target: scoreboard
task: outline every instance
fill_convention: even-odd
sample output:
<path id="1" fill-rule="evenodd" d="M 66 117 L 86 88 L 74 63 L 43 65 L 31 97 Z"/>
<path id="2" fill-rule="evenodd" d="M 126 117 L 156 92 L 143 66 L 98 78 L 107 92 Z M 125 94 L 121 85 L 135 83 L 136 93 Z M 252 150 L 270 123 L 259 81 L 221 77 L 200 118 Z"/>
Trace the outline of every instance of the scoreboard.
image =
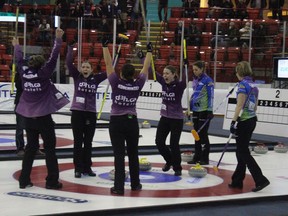
<path id="1" fill-rule="evenodd" d="M 279 136 L 284 137 L 288 137 L 288 89 L 277 89 L 259 88 L 259 94 L 257 112 L 258 122 L 254 133 L 266 135 Z M 233 94 L 228 100 L 225 113 L 223 128 L 228 130 L 230 128 L 230 124 L 233 117 L 236 105 L 236 94 Z"/>

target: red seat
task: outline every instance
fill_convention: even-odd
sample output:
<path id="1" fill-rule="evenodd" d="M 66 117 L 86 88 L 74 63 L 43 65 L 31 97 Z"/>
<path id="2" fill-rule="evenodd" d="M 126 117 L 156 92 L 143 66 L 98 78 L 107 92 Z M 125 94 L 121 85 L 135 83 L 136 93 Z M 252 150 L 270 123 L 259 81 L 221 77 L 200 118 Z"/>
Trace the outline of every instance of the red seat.
<path id="1" fill-rule="evenodd" d="M 249 19 L 258 19 L 259 17 L 260 12 L 259 9 L 255 8 L 247 8 L 248 16 Z"/>
<path id="2" fill-rule="evenodd" d="M 212 49 L 210 46 L 200 46 L 199 52 L 200 54 L 200 58 L 202 61 L 209 62 L 211 61 Z"/>
<path id="3" fill-rule="evenodd" d="M 161 45 L 159 49 L 159 54 L 161 59 L 168 59 L 170 54 L 170 46 L 168 45 Z"/>
<path id="4" fill-rule="evenodd" d="M 202 32 L 201 37 L 201 45 L 204 46 L 209 46 L 211 44 L 211 40 L 213 36 L 212 33 L 213 32 Z"/>
<path id="5" fill-rule="evenodd" d="M 184 21 L 184 26 L 187 28 L 189 28 L 190 24 L 192 21 L 192 19 L 190 18 L 181 18 L 182 21 Z"/>
<path id="6" fill-rule="evenodd" d="M 7 54 L 2 54 L 2 56 L 3 64 L 10 65 L 12 63 L 13 59 L 13 55 Z"/>
<path id="7" fill-rule="evenodd" d="M 213 61 L 210 61 L 209 66 L 210 75 L 212 79 L 214 79 L 214 75 L 216 71 L 216 80 L 213 81 L 215 82 L 226 82 L 225 74 L 223 70 L 223 63 L 218 61 L 217 62 Z"/>
<path id="8" fill-rule="evenodd" d="M 102 44 L 100 43 L 95 43 L 94 46 L 94 57 L 102 58 L 103 54 Z"/>
<path id="9" fill-rule="evenodd" d="M 77 36 L 77 29 L 75 28 L 76 29 L 72 28 L 68 28 L 68 30 L 67 28 L 65 32 L 66 36 L 66 42 L 68 42 L 68 43 L 73 40 L 75 40 L 75 39 Z"/>
<path id="10" fill-rule="evenodd" d="M 167 64 L 167 59 L 157 59 L 154 61 L 155 71 L 161 74 L 163 73 L 163 71 Z"/>
<path id="11" fill-rule="evenodd" d="M 215 19 L 207 18 L 205 20 L 205 31 L 208 32 L 212 32 L 214 34 L 216 31 L 216 21 Z"/>
<path id="12" fill-rule="evenodd" d="M 174 43 L 175 35 L 174 31 L 164 31 L 163 34 L 163 44 L 170 45 L 173 41 Z"/>
<path id="13" fill-rule="evenodd" d="M 249 49 L 245 49 L 243 48 L 241 49 L 242 59 L 244 61 L 248 61 L 249 62 L 250 61 L 249 57 L 250 53 L 249 55 Z M 254 50 L 252 47 L 250 50 L 251 54 L 251 59 L 254 52 Z"/>
<path id="14" fill-rule="evenodd" d="M 6 52 L 6 46 L 4 44 L 0 44 L 0 54 L 5 54 Z"/>
<path id="15" fill-rule="evenodd" d="M 0 81 L 7 82 L 9 82 L 11 80 L 10 77 L 10 69 L 8 65 L 5 65 L 1 64 L 0 67 Z"/>
<path id="16" fill-rule="evenodd" d="M 236 62 L 225 62 L 224 65 L 223 69 L 224 69 L 227 83 L 228 82 L 236 82 L 238 81 L 236 76 L 235 73 L 235 68 L 237 64 Z"/>
<path id="17" fill-rule="evenodd" d="M 214 58 L 216 61 L 216 56 L 217 58 L 217 61 L 225 61 L 227 56 L 226 47 L 218 47 L 217 52 L 217 56 L 216 55 L 216 48 L 214 51 Z"/>
<path id="18" fill-rule="evenodd" d="M 204 18 L 202 19 L 206 18 L 209 10 L 209 8 L 199 8 L 198 11 L 198 18 Z"/>
<path id="19" fill-rule="evenodd" d="M 90 30 L 89 33 L 89 42 L 94 43 L 98 42 L 98 35 L 97 30 Z"/>
<path id="20" fill-rule="evenodd" d="M 238 47 L 228 47 L 227 50 L 227 61 L 233 62 L 237 62 L 240 61 L 240 48 Z"/>
<path id="21" fill-rule="evenodd" d="M 182 20 L 180 19 L 182 18 L 170 17 L 168 20 L 168 25 L 167 26 L 168 30 L 173 31 L 175 30 L 178 25 L 178 21 Z"/>
<path id="22" fill-rule="evenodd" d="M 177 18 L 178 17 L 179 18 L 183 16 L 184 8 L 182 7 L 172 7 L 171 10 L 171 17 L 176 17 Z"/>
<path id="23" fill-rule="evenodd" d="M 191 22 L 195 24 L 201 33 L 205 28 L 204 18 L 203 20 L 203 18 L 194 18 Z"/>
<path id="24" fill-rule="evenodd" d="M 190 61 L 194 61 L 199 60 L 199 47 L 195 46 L 187 46 L 187 57 Z"/>

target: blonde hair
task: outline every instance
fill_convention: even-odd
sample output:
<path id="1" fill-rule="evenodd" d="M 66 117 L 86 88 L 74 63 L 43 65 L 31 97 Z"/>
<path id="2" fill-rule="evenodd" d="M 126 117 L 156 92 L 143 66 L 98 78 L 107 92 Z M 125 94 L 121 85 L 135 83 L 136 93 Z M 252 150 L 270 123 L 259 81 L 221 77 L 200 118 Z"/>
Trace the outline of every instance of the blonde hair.
<path id="1" fill-rule="evenodd" d="M 242 62 L 237 63 L 235 70 L 236 72 L 240 77 L 251 76 L 253 75 L 253 73 L 249 62 L 245 61 L 240 61 Z"/>

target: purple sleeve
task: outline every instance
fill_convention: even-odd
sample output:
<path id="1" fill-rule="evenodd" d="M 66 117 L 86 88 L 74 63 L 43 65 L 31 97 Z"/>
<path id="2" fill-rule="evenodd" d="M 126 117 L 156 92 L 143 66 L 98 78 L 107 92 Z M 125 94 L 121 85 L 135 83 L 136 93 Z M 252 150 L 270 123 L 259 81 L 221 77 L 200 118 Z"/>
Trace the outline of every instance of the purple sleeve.
<path id="1" fill-rule="evenodd" d="M 97 73 L 95 76 L 98 84 L 99 83 L 100 83 L 106 79 L 107 79 L 107 73 L 105 72 L 100 72 L 102 73 Z"/>
<path id="2" fill-rule="evenodd" d="M 20 45 L 16 45 L 14 48 L 14 50 L 16 61 L 18 67 L 22 67 L 22 66 L 24 62 L 23 55 Z"/>
<path id="3" fill-rule="evenodd" d="M 60 38 L 56 38 L 54 44 L 50 57 L 43 68 L 45 75 L 49 76 L 53 73 L 56 66 L 58 57 L 62 43 L 62 39 Z"/>
<path id="4" fill-rule="evenodd" d="M 112 73 L 108 76 L 108 79 L 111 86 L 112 87 L 116 85 L 117 84 L 116 79 L 117 81 L 118 75 L 114 72 Z"/>
<path id="5" fill-rule="evenodd" d="M 79 72 L 77 68 L 73 65 L 73 47 L 69 46 L 68 45 L 68 50 L 66 58 L 66 63 L 69 73 L 69 75 L 75 78 L 75 77 L 79 76 Z"/>

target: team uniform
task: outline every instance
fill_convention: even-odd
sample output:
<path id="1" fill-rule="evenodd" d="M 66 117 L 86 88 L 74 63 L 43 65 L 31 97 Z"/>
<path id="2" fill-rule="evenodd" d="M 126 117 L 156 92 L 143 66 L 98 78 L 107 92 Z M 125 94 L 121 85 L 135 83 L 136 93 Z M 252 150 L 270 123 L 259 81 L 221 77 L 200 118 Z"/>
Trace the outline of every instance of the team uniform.
<path id="1" fill-rule="evenodd" d="M 214 84 L 212 79 L 205 73 L 202 73 L 199 78 L 194 78 L 193 83 L 193 93 L 191 97 L 190 104 L 190 110 L 193 111 L 193 119 L 194 129 L 197 131 L 205 123 L 207 119 L 209 119 L 209 115 L 213 113 L 214 88 Z M 193 160 L 195 162 L 204 162 L 205 164 L 209 164 L 210 142 L 208 136 L 208 131 L 210 122 L 209 120 L 199 133 L 200 140 L 195 142 L 195 152 Z"/>
<path id="2" fill-rule="evenodd" d="M 177 79 L 170 83 L 171 84 L 166 84 L 164 78 L 160 74 L 156 73 L 156 78 L 162 87 L 162 104 L 160 114 L 160 118 L 157 129 L 156 136 L 156 141 L 157 148 L 169 167 L 172 166 L 174 171 L 182 171 L 181 160 L 181 154 L 179 144 L 180 139 L 183 126 L 183 118 L 184 120 L 183 110 L 181 102 L 183 93 L 186 86 L 185 78 L 183 78 L 181 82 Z M 166 138 L 170 132 L 170 147 L 166 146 Z"/>
<path id="3" fill-rule="evenodd" d="M 22 84 L 23 92 L 20 98 L 19 104 L 17 105 L 16 112 L 24 117 L 26 134 L 27 136 L 27 143 L 23 160 L 21 174 L 19 179 L 20 185 L 24 187 L 31 183 L 30 174 L 31 172 L 35 154 L 39 147 L 39 133 L 44 141 L 44 147 L 46 155 L 46 164 L 48 172 L 46 179 L 46 188 L 53 187 L 57 187 L 59 176 L 58 161 L 55 153 L 56 139 L 54 124 L 51 114 L 62 108 L 69 103 L 68 99 L 64 97 L 62 93 L 58 91 L 50 79 L 55 69 L 62 42 L 62 38 L 56 38 L 52 52 L 49 59 L 44 66 L 39 69 L 30 68 L 26 66 L 19 44 L 14 46 L 18 68 L 18 72 L 22 80 Z"/>
<path id="4" fill-rule="evenodd" d="M 137 79 L 129 81 L 119 78 L 117 74 L 114 72 L 108 76 L 108 79 L 112 88 L 112 103 L 110 116 L 109 131 L 111 141 L 114 153 L 115 161 L 114 160 L 115 171 L 114 188 L 118 191 L 124 191 L 125 173 L 125 141 L 127 146 L 127 153 L 129 161 L 129 168 L 132 190 L 136 188 L 140 185 L 139 172 L 138 146 L 139 138 L 139 127 L 136 110 L 136 103 L 147 77 L 144 73 L 140 73 Z"/>
<path id="5" fill-rule="evenodd" d="M 72 112 L 71 121 L 74 139 L 73 160 L 75 168 L 75 172 L 84 173 L 91 173 L 92 159 L 91 160 L 92 148 L 92 143 L 95 132 L 96 122 L 97 122 L 96 113 L 96 96 L 98 85 L 107 78 L 107 73 L 98 73 L 95 75 L 92 74 L 87 78 L 84 77 L 73 64 L 73 48 L 69 45 L 66 60 L 67 67 L 69 71 L 70 76 L 73 77 L 74 83 L 74 94 L 72 104 L 70 109 Z"/>
<path id="6" fill-rule="evenodd" d="M 258 88 L 254 84 L 251 77 L 246 76 L 240 83 L 238 88 L 237 95 L 241 93 L 244 94 L 248 97 L 244 105 L 243 111 L 237 125 L 236 148 L 237 167 L 232 176 L 232 185 L 243 186 L 243 181 L 245 177 L 246 173 L 246 166 L 247 166 L 255 182 L 256 186 L 261 185 L 269 180 L 263 175 L 261 170 L 254 158 L 250 155 L 249 145 L 252 134 L 256 126 L 257 117 L 256 114 L 255 107 L 258 100 Z"/>

